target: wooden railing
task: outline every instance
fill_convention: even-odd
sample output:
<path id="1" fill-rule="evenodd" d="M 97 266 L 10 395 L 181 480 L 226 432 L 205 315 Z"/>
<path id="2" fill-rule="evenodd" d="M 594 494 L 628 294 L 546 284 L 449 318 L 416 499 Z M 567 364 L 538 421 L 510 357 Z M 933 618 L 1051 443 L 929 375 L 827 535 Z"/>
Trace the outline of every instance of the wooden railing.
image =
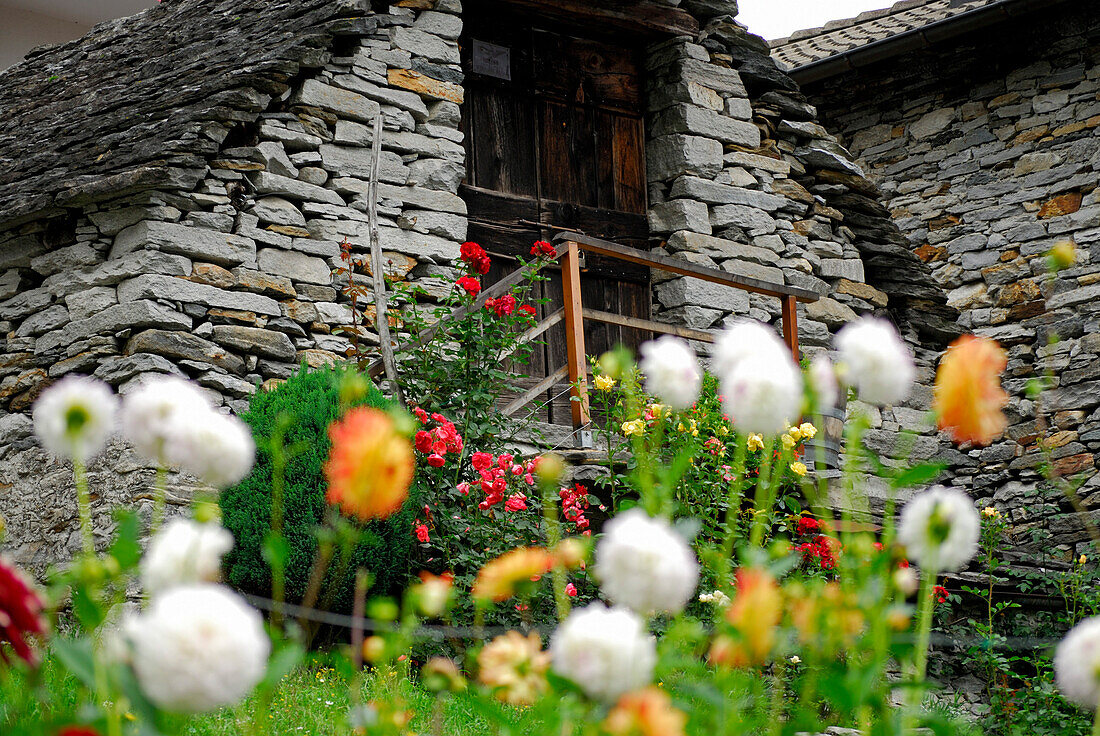
<path id="1" fill-rule="evenodd" d="M 798 360 L 797 302 L 817 302 L 819 295 L 809 290 L 741 276 L 656 253 L 651 253 L 574 232 L 563 232 L 554 236 L 555 260 L 560 262 L 564 301 L 563 307 L 548 315 L 519 338 L 520 343 L 535 340 L 560 322 L 564 323 L 566 339 L 566 364 L 556 369 L 505 407 L 503 413 L 511 415 L 560 382 L 567 380 L 571 387 L 571 415 L 575 442 L 578 447 L 592 447 L 591 419 L 587 385 L 587 358 L 584 334 L 585 320 L 673 335 L 696 341 L 714 342 L 714 335 L 706 331 L 585 308 L 581 296 L 581 253 L 586 252 L 750 292 L 778 298 L 781 303 L 783 340 Z M 503 296 L 532 272 L 547 264 L 545 260 L 518 270 L 484 290 L 472 305 L 454 310 L 451 315 L 420 335 L 417 341 L 397 346 L 396 352 L 407 351 L 427 342 L 450 320 L 457 319 L 483 307 L 488 299 Z M 384 371 L 380 360 L 368 369 L 371 377 L 378 377 Z"/>

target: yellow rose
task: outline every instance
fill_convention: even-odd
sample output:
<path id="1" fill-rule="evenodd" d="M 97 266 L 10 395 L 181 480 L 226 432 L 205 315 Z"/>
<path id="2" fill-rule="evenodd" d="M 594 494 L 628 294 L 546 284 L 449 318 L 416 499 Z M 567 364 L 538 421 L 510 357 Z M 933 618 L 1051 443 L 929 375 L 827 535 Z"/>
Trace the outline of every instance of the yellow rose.
<path id="1" fill-rule="evenodd" d="M 781 439 L 782 445 L 787 449 L 791 449 L 796 445 L 796 440 L 789 434 L 782 434 Z"/>
<path id="2" fill-rule="evenodd" d="M 595 377 L 595 387 L 601 391 L 607 391 L 613 388 L 617 381 L 612 377 L 608 375 L 599 375 Z"/>
<path id="3" fill-rule="evenodd" d="M 802 436 L 801 431 L 799 427 L 793 427 L 789 429 L 787 434 L 795 441 L 800 440 Z"/>
<path id="4" fill-rule="evenodd" d="M 1080 565 L 1085 565 L 1087 562 L 1087 558 L 1084 554 L 1080 555 L 1080 556 L 1078 561 Z"/>
<path id="5" fill-rule="evenodd" d="M 756 434 L 750 434 L 747 439 L 748 451 L 761 450 L 765 449 L 762 435 Z"/>
<path id="6" fill-rule="evenodd" d="M 996 518 L 1000 516 L 1000 512 L 994 507 L 990 506 L 984 508 L 982 512 L 983 516 L 987 518 Z"/>
<path id="7" fill-rule="evenodd" d="M 807 471 L 807 467 L 804 463 L 796 461 L 790 465 L 791 470 L 796 474 L 800 476 L 804 476 Z"/>
<path id="8" fill-rule="evenodd" d="M 625 422 L 621 425 L 621 430 L 625 436 L 637 435 L 640 436 L 644 433 L 645 427 L 645 422 L 641 419 L 636 419 L 636 420 Z"/>
<path id="9" fill-rule="evenodd" d="M 812 439 L 816 436 L 817 430 L 815 426 L 811 423 L 807 422 L 802 424 L 798 428 L 803 438 L 808 440 Z"/>

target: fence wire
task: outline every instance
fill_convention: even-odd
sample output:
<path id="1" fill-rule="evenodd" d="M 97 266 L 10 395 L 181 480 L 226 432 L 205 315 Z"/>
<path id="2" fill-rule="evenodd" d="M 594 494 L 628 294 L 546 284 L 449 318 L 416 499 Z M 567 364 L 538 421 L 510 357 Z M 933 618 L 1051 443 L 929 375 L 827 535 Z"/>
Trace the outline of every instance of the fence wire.
<path id="1" fill-rule="evenodd" d="M 245 594 L 245 598 L 256 608 L 272 613 L 279 613 L 283 616 L 353 630 L 357 628 L 365 633 L 392 633 L 400 629 L 397 624 L 376 621 L 372 619 L 299 606 L 291 603 L 279 603 L 271 599 Z M 520 628 L 524 633 L 536 632 L 545 637 L 553 633 L 557 626 L 539 625 L 503 626 L 463 626 L 444 624 L 420 624 L 413 632 L 413 636 L 420 639 L 439 641 L 456 640 L 486 640 Z M 1034 651 L 1054 647 L 1061 641 L 1061 637 L 1036 637 L 1030 636 L 998 637 L 994 640 L 981 637 L 960 637 L 934 632 L 931 636 L 931 645 L 943 648 L 964 648 L 976 645 L 985 650 L 1015 652 Z M 892 640 L 894 644 L 915 644 L 917 637 L 913 634 L 895 634 Z"/>

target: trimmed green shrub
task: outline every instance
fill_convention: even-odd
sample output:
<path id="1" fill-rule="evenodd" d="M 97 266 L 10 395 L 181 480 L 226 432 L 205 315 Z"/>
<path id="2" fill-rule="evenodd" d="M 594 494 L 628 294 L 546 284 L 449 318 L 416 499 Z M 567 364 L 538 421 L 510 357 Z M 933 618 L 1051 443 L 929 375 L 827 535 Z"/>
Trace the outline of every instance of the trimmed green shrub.
<path id="1" fill-rule="evenodd" d="M 283 530 L 287 548 L 286 601 L 298 603 L 306 593 L 318 546 L 317 530 L 326 514 L 333 512 L 325 499 L 326 485 L 323 470 L 331 445 L 326 428 L 340 416 L 340 386 L 345 370 L 307 370 L 304 366 L 273 391 L 258 391 L 252 398 L 249 411 L 241 417 L 251 427 L 257 447 L 257 462 L 249 478 L 221 493 L 220 502 L 224 526 L 235 536 L 235 545 L 225 560 L 227 583 L 244 592 L 266 597 L 271 595 L 272 575 L 262 553 L 265 536 L 271 527 L 271 494 L 273 469 L 270 440 L 281 421 L 284 426 L 284 446 L 292 452 L 286 463 Z M 412 533 L 416 501 L 411 498 L 400 512 L 385 520 L 362 525 L 363 534 L 348 563 L 341 566 L 335 557 L 322 587 L 319 601 L 330 610 L 345 612 L 351 611 L 356 567 L 364 567 L 373 575 L 372 595 L 396 594 L 407 584 L 416 543 Z M 366 396 L 354 404 L 388 409 L 391 403 L 372 385 Z"/>

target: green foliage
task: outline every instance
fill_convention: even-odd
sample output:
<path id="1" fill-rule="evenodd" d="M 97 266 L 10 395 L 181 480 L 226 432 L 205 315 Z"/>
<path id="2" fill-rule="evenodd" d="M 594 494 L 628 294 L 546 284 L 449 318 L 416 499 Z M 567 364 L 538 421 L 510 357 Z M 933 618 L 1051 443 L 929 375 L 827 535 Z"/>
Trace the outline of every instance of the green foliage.
<path id="1" fill-rule="evenodd" d="M 224 526 L 235 536 L 235 546 L 225 559 L 227 582 L 243 592 L 269 597 L 272 592 L 272 573 L 265 554 L 265 541 L 271 528 L 273 452 L 286 455 L 283 528 L 286 565 L 286 600 L 300 602 L 306 591 L 318 548 L 317 530 L 328 513 L 323 467 L 331 447 L 326 428 L 341 415 L 340 384 L 345 372 L 329 369 L 313 371 L 302 368 L 274 391 L 257 391 L 243 420 L 252 428 L 257 447 L 256 465 L 248 478 L 220 495 Z M 403 510 L 386 520 L 363 525 L 361 539 L 343 560 L 337 551 L 322 588 L 321 602 L 333 610 L 350 611 L 356 567 L 363 566 L 373 574 L 373 593 L 380 595 L 396 593 L 407 581 L 415 545 L 411 530 L 417 501 L 410 499 Z M 387 408 L 390 402 L 372 385 L 363 397 L 351 404 Z"/>

